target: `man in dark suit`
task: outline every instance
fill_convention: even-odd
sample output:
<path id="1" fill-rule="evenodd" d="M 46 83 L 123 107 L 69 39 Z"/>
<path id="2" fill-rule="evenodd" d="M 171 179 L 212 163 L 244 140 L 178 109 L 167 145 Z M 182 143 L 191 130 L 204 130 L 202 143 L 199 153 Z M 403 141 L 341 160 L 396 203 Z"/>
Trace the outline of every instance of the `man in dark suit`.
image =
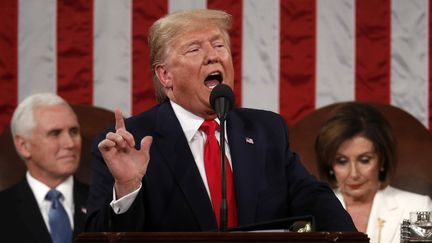
<path id="1" fill-rule="evenodd" d="M 116 127 L 102 134 L 96 140 L 94 147 L 93 175 L 88 206 L 89 212 L 85 229 L 89 231 L 214 231 L 220 225 L 218 201 L 213 192 L 214 184 L 208 168 L 207 143 L 215 133 L 206 131 L 209 123 L 217 127 L 220 122 L 209 103 L 210 94 L 215 85 L 223 84 L 234 87 L 234 72 L 229 41 L 228 31 L 231 26 L 231 16 L 222 11 L 200 9 L 173 13 L 158 20 L 150 30 L 149 41 L 154 80 L 159 105 L 124 121 L 121 112 L 116 110 Z M 311 215 L 315 218 L 316 230 L 345 231 L 356 231 L 351 219 L 327 185 L 318 182 L 301 164 L 297 155 L 290 151 L 286 124 L 279 115 L 266 111 L 235 108 L 229 114 L 226 121 L 227 132 L 226 155 L 229 166 L 227 170 L 228 180 L 228 227 L 239 226 L 280 219 L 285 217 Z"/>
<path id="2" fill-rule="evenodd" d="M 25 177 L 17 184 L 5 190 L 0 193 L 0 242 L 39 242 L 43 243 L 52 242 L 72 242 L 74 236 L 83 231 L 85 220 L 86 209 L 85 205 L 88 195 L 88 186 L 75 180 L 73 176 L 79 165 L 81 149 L 81 136 L 77 116 L 67 102 L 57 95 L 48 93 L 40 93 L 28 97 L 19 104 L 12 117 L 11 130 L 17 152 L 26 164 L 27 170 Z M 57 199 L 49 197 L 55 194 Z"/>

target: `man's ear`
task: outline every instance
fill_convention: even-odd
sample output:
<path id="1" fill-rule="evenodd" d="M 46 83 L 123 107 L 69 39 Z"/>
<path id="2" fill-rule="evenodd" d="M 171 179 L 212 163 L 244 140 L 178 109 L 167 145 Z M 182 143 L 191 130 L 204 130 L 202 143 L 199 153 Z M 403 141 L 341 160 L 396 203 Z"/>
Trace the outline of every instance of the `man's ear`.
<path id="1" fill-rule="evenodd" d="M 166 68 L 166 66 L 162 64 L 158 64 L 155 68 L 155 73 L 159 80 L 161 84 L 165 89 L 169 89 L 172 88 L 172 82 L 171 75 Z"/>
<path id="2" fill-rule="evenodd" d="M 31 153 L 29 149 L 28 141 L 26 139 L 19 135 L 15 135 L 13 140 L 17 151 L 25 160 L 29 159 L 31 155 Z"/>

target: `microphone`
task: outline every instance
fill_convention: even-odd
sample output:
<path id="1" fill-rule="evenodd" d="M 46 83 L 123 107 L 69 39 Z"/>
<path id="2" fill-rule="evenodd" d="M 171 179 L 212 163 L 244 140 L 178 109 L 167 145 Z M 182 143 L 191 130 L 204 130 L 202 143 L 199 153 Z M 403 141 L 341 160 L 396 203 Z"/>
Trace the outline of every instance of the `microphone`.
<path id="1" fill-rule="evenodd" d="M 213 88 L 213 89 L 210 95 L 210 103 L 212 107 L 216 112 L 217 116 L 221 122 L 225 120 L 228 113 L 231 108 L 233 107 L 234 103 L 234 95 L 232 90 L 228 85 L 222 84 L 220 84 Z"/>
<path id="2" fill-rule="evenodd" d="M 219 230 L 225 232 L 229 228 L 227 227 L 228 221 L 228 212 L 226 194 L 226 172 L 225 149 L 225 120 L 234 103 L 234 95 L 232 89 L 228 85 L 220 84 L 214 87 L 210 95 L 210 103 L 212 107 L 216 112 L 217 116 L 220 121 L 220 147 L 221 169 L 221 196 L 220 217 L 220 221 Z"/>

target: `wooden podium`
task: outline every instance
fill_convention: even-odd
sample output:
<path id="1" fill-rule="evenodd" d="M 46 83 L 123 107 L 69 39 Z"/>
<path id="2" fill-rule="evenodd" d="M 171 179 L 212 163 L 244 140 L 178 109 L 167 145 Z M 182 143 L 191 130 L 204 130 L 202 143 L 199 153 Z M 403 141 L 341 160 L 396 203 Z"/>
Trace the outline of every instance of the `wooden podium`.
<path id="1" fill-rule="evenodd" d="M 306 233 L 284 232 L 99 232 L 81 233 L 75 242 L 78 243 L 102 243 L 143 242 L 228 242 L 289 242 L 316 243 L 343 242 L 356 243 L 362 243 L 369 242 L 367 235 L 359 232 L 314 232 Z"/>

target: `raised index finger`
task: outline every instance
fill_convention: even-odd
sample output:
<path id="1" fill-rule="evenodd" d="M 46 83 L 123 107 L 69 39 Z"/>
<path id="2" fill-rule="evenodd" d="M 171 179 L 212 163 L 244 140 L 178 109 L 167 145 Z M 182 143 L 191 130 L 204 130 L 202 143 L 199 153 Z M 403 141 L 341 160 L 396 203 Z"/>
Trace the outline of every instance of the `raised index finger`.
<path id="1" fill-rule="evenodd" d="M 121 128 L 124 128 L 125 130 L 125 125 L 121 110 L 119 109 L 115 109 L 115 129 L 117 130 Z"/>

